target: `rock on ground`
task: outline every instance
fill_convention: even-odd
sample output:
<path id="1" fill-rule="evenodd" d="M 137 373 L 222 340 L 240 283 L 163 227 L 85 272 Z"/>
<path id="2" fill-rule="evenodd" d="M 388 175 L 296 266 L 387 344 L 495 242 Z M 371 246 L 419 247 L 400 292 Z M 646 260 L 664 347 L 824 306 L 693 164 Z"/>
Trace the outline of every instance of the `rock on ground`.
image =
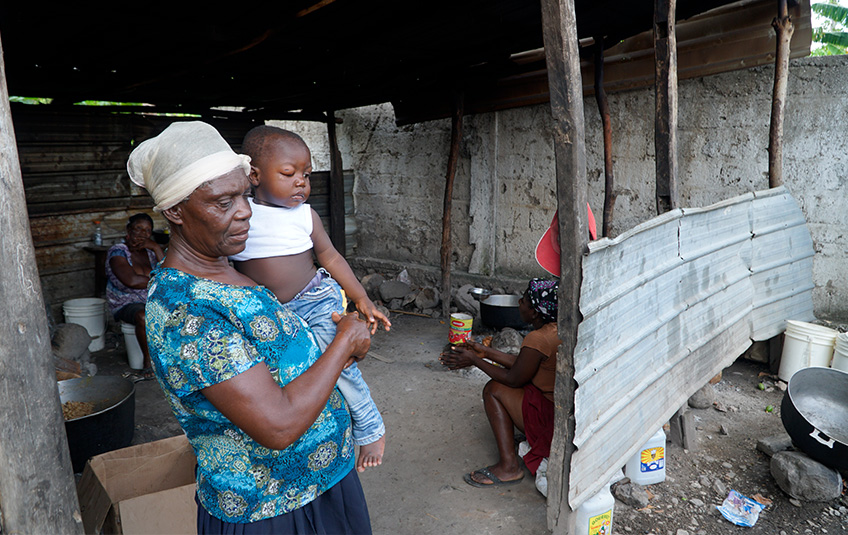
<path id="1" fill-rule="evenodd" d="M 838 472 L 812 459 L 800 452 L 778 452 L 772 456 L 770 470 L 778 485 L 784 492 L 797 499 L 807 501 L 827 501 L 840 497 L 842 490 L 842 478 Z"/>

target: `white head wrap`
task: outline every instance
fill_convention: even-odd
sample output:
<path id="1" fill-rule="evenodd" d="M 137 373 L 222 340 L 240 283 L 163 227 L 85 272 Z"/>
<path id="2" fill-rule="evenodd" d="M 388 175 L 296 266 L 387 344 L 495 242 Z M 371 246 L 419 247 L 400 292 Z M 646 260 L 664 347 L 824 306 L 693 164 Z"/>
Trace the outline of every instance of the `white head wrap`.
<path id="1" fill-rule="evenodd" d="M 131 180 L 148 191 L 155 201 L 154 211 L 160 212 L 172 207 L 186 198 L 198 187 L 208 181 L 222 176 L 237 168 L 242 168 L 247 176 L 250 171 L 250 156 L 236 154 L 215 128 L 201 121 L 175 122 L 157 136 L 141 143 L 130 154 L 127 165 L 127 169 Z"/>

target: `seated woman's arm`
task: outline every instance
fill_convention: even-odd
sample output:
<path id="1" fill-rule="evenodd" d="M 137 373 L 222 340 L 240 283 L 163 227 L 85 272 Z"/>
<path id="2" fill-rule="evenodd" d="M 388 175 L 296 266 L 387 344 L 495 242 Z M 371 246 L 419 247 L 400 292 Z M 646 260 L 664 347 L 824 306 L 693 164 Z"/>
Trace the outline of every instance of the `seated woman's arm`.
<path id="1" fill-rule="evenodd" d="M 443 353 L 440 360 L 451 369 L 457 369 L 467 367 L 472 365 L 477 367 L 496 381 L 514 388 L 519 388 L 530 382 L 538 370 L 540 363 L 546 357 L 536 349 L 522 347 L 517 357 L 472 342 L 469 344 L 452 347 L 448 353 Z M 485 357 L 502 365 L 497 366 L 486 361 Z"/>
<path id="2" fill-rule="evenodd" d="M 149 276 L 138 274 L 130 264 L 126 257 L 122 256 L 113 256 L 107 260 L 115 276 L 127 287 L 137 289 L 147 288 L 149 280 Z"/>
<path id="3" fill-rule="evenodd" d="M 160 245 L 152 238 L 148 238 L 144 245 L 146 249 L 153 251 L 156 259 L 156 262 L 160 262 L 164 257 L 164 251 Z"/>
<path id="4" fill-rule="evenodd" d="M 323 354 L 309 369 L 282 388 L 274 381 L 265 363 L 260 363 L 234 377 L 203 389 L 202 393 L 220 412 L 257 442 L 266 447 L 279 450 L 285 449 L 300 437 L 315 421 L 323 409 L 341 372 L 352 358 L 357 360 L 363 357 L 370 346 L 370 336 L 366 323 L 353 315 L 342 317 L 338 324 L 336 337 Z"/>

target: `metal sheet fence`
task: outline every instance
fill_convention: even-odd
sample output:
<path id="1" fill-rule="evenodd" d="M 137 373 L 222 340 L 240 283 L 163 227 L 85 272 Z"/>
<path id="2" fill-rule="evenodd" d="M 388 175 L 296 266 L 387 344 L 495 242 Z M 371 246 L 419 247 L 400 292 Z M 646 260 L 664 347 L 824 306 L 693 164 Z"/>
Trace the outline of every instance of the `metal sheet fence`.
<path id="1" fill-rule="evenodd" d="M 679 209 L 659 216 L 614 239 L 602 239 L 591 243 L 589 255 L 584 259 L 581 298 L 582 321 L 575 351 L 575 449 L 570 468 L 569 504 L 575 508 L 599 490 L 639 447 L 699 389 L 749 347 L 753 340 L 766 340 L 784 331 L 786 319 L 813 320 L 812 295 L 812 242 L 800 207 L 783 187 L 762 192 L 750 193 L 705 208 Z"/>

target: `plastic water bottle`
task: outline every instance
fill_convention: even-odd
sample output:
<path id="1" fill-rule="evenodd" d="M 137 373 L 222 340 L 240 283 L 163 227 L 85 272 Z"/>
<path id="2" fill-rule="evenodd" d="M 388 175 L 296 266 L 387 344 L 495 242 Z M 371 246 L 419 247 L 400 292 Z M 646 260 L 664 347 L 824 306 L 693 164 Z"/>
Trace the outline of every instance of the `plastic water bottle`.
<path id="1" fill-rule="evenodd" d="M 100 221 L 94 221 L 95 227 L 93 238 L 93 244 L 96 246 L 102 246 L 102 233 Z"/>
<path id="2" fill-rule="evenodd" d="M 612 534 L 613 513 L 615 501 L 610 491 L 610 485 L 606 484 L 598 493 L 581 504 L 576 511 L 576 533 L 580 534 L 605 535 Z"/>
<path id="3" fill-rule="evenodd" d="M 666 437 L 662 427 L 628 460 L 625 466 L 625 475 L 634 483 L 641 485 L 648 485 L 658 483 L 664 481 L 666 476 L 665 461 L 665 447 Z"/>

